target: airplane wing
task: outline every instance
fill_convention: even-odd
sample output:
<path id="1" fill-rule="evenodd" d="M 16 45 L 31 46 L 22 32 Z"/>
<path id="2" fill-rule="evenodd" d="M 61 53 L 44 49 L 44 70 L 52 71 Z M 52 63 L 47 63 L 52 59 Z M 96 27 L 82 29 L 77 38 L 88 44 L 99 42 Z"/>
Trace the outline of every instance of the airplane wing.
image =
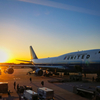
<path id="1" fill-rule="evenodd" d="M 34 71 L 35 71 L 36 74 L 40 76 L 43 74 L 43 70 L 50 69 L 68 69 L 68 67 L 62 66 L 48 66 L 34 65 L 26 65 L 22 64 L 24 65 L 16 64 L 10 64 L 12 65 L 8 64 L 10 65 L 0 65 L 1 69 L 4 68 L 5 68 L 5 72 L 9 73 L 7 74 L 12 74 L 14 71 L 14 69 L 20 69 L 24 68 L 22 69 L 30 68 Z"/>

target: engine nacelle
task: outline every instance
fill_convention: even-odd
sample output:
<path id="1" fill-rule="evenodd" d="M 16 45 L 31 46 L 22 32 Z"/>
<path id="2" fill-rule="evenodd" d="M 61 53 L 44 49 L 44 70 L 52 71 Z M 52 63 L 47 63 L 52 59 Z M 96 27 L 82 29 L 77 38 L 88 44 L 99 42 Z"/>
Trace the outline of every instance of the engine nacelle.
<path id="1" fill-rule="evenodd" d="M 10 68 L 7 68 L 6 72 L 9 74 L 13 74 L 14 70 L 12 67 L 8 67 Z"/>
<path id="2" fill-rule="evenodd" d="M 38 69 L 35 70 L 35 74 L 39 76 L 42 76 L 43 75 L 43 71 L 42 70 L 38 68 Z"/>

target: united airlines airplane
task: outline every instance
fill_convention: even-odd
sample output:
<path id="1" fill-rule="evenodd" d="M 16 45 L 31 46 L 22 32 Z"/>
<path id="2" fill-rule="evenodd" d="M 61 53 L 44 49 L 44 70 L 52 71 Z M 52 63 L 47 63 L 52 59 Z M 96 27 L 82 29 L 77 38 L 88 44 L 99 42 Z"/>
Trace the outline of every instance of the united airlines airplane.
<path id="1" fill-rule="evenodd" d="M 69 53 L 56 57 L 49 58 L 39 59 L 38 58 L 33 49 L 31 45 L 30 47 L 31 57 L 31 61 L 33 65 L 27 65 L 29 67 L 33 69 L 37 75 L 41 75 L 39 76 L 43 75 L 43 69 L 54 70 L 58 71 L 59 69 L 59 71 L 70 72 L 74 72 L 89 73 L 97 73 L 98 76 L 100 76 L 100 49 L 96 49 L 92 50 L 81 51 Z M 7 70 L 8 73 L 11 74 L 12 74 L 14 70 L 13 69 L 12 67 L 9 67 Z M 26 67 L 26 65 L 24 66 Z"/>
<path id="2" fill-rule="evenodd" d="M 90 73 L 95 73 L 100 74 L 100 49 L 96 49 L 92 50 L 81 51 L 69 53 L 56 57 L 50 58 L 38 59 L 32 47 L 33 46 L 30 46 L 31 56 L 31 60 L 33 64 L 37 69 L 38 75 L 40 71 L 40 75 L 42 70 L 43 69 L 38 69 L 40 68 L 57 69 L 69 72 L 75 72 Z"/>

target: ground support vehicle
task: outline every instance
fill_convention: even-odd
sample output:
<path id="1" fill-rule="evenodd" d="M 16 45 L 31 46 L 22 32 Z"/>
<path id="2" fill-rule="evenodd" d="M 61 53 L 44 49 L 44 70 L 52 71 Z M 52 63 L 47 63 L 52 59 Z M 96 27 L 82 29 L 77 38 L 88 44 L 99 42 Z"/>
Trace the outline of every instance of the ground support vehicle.
<path id="1" fill-rule="evenodd" d="M 54 91 L 53 90 L 46 87 L 40 87 L 42 88 L 38 88 L 37 91 L 38 95 L 40 100 L 53 100 L 54 96 Z"/>
<path id="2" fill-rule="evenodd" d="M 96 86 L 95 88 L 91 87 L 83 86 L 74 86 L 73 88 L 73 92 L 80 95 L 84 97 L 91 98 L 91 99 L 96 98 L 93 100 L 100 100 L 100 86 Z"/>
<path id="3" fill-rule="evenodd" d="M 8 82 L 0 82 L 0 93 L 8 93 Z"/>
<path id="4" fill-rule="evenodd" d="M 25 86 L 21 86 L 17 89 L 17 93 L 23 93 L 25 89 L 26 90 L 32 90 L 32 87 L 31 86 L 27 86 L 23 85 Z"/>

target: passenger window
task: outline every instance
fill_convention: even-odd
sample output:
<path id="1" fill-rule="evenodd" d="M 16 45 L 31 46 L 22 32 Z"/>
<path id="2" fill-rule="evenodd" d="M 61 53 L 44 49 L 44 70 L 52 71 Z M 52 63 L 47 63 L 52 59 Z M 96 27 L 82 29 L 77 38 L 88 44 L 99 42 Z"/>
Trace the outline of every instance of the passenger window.
<path id="1" fill-rule="evenodd" d="M 99 54 L 100 52 L 100 51 L 98 52 Z"/>
<path id="2" fill-rule="evenodd" d="M 79 54 L 77 59 L 79 59 L 80 55 Z"/>
<path id="3" fill-rule="evenodd" d="M 81 59 L 84 59 L 84 55 L 82 55 Z"/>
<path id="4" fill-rule="evenodd" d="M 86 58 L 87 59 L 91 56 L 89 55 L 87 55 Z"/>

